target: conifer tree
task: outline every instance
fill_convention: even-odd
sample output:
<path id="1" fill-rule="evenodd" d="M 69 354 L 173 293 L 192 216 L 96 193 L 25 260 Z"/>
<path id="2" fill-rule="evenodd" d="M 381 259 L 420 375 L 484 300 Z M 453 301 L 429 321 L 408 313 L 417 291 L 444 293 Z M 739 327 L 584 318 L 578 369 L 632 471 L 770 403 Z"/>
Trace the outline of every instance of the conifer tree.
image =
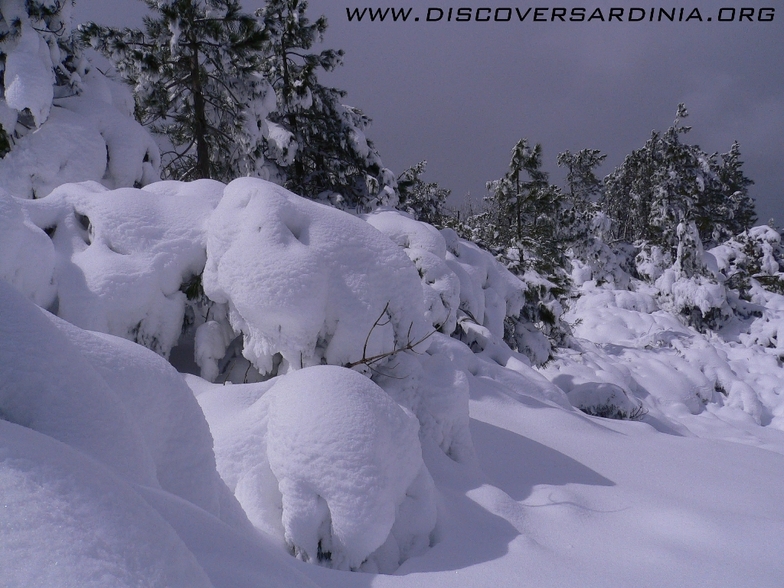
<path id="1" fill-rule="evenodd" d="M 720 192 L 727 200 L 722 199 L 720 205 L 712 215 L 715 219 L 724 219 L 720 229 L 713 239 L 714 243 L 719 243 L 752 227 L 757 220 L 753 198 L 748 195 L 748 189 L 754 182 L 745 175 L 742 170 L 743 163 L 740 158 L 740 147 L 738 142 L 734 141 L 729 151 L 720 155 L 721 163 L 717 170 Z"/>
<path id="2" fill-rule="evenodd" d="M 413 214 L 418 220 L 435 225 L 444 225 L 447 215 L 445 208 L 445 202 L 452 191 L 442 188 L 436 182 L 426 182 L 420 178 L 426 169 L 427 161 L 422 161 L 403 172 L 397 179 L 397 185 L 399 193 L 399 208 Z"/>
<path id="3" fill-rule="evenodd" d="M 542 170 L 542 149 L 540 143 L 533 146 L 525 139 L 521 139 L 513 148 L 509 169 L 503 177 L 487 184 L 489 194 L 485 199 L 487 209 L 467 221 L 473 237 L 481 244 L 492 251 L 501 262 L 527 284 L 526 301 L 519 317 L 507 319 L 505 339 L 513 347 L 525 353 L 532 329 L 537 329 L 547 335 L 551 344 L 561 344 L 568 332 L 568 327 L 560 319 L 565 298 L 570 288 L 569 261 L 566 252 L 568 245 L 563 228 L 564 197 L 562 191 L 548 182 L 548 174 Z"/>
<path id="4" fill-rule="evenodd" d="M 396 204 L 395 177 L 383 167 L 379 155 L 364 133 L 371 120 L 359 110 L 342 104 L 346 92 L 321 85 L 317 77 L 318 71 L 330 72 L 340 64 L 343 52 L 329 49 L 316 53 L 311 52 L 313 46 L 321 40 L 328 24 L 323 16 L 312 22 L 306 16 L 307 2 L 303 0 L 270 0 L 255 13 L 267 37 L 264 71 L 275 90 L 278 105 L 268 118 L 290 134 L 291 149 L 287 159 L 270 150 L 265 153 L 284 170 L 286 187 L 304 196 L 327 198 L 334 204 L 348 208 L 365 208 L 380 204 Z"/>
<path id="5" fill-rule="evenodd" d="M 753 202 L 748 194 L 748 187 L 752 182 L 742 173 L 739 148 L 736 142 L 729 152 L 722 155 L 705 153 L 698 146 L 684 143 L 680 138 L 691 130 L 681 122 L 689 115 L 684 105 L 680 103 L 674 124 L 665 133 L 654 132 L 644 146 L 628 155 L 621 166 L 605 179 L 605 192 L 600 202 L 602 210 L 613 220 L 613 235 L 615 239 L 647 246 L 657 246 L 674 257 L 679 243 L 677 228 L 681 223 L 695 223 L 701 240 L 705 245 L 712 246 L 732 235 L 748 228 L 755 220 Z"/>
<path id="6" fill-rule="evenodd" d="M 504 249 L 515 248 L 522 252 L 516 264 L 519 274 L 531 268 L 565 288 L 566 279 L 563 275 L 568 262 L 565 257 L 565 244 L 562 233 L 563 193 L 555 186 L 549 184 L 547 173 L 542 170 L 542 149 L 540 144 L 531 147 L 526 139 L 521 139 L 513 148 L 509 169 L 503 177 L 487 184 L 489 195 L 485 198 L 492 223 L 484 231 L 483 240 L 491 247 Z"/>
<path id="7" fill-rule="evenodd" d="M 140 122 L 165 139 L 162 151 L 164 177 L 178 179 L 212 178 L 226 181 L 241 175 L 261 175 L 264 126 L 272 90 L 261 73 L 265 36 L 252 15 L 244 14 L 237 0 L 143 0 L 154 14 L 144 18 L 144 30 L 108 28 L 92 23 L 81 28 L 83 38 L 110 57 L 125 80 L 132 85 L 136 102 L 136 115 Z"/>
<path id="8" fill-rule="evenodd" d="M 568 190 L 564 196 L 564 204 L 561 219 L 561 238 L 567 240 L 572 248 L 581 248 L 590 237 L 592 229 L 592 220 L 597 211 L 596 203 L 602 192 L 603 185 L 601 180 L 596 176 L 595 169 L 600 166 L 607 156 L 598 150 L 590 149 L 584 149 L 574 154 L 568 150 L 558 155 L 557 164 L 567 169 L 567 182 Z"/>

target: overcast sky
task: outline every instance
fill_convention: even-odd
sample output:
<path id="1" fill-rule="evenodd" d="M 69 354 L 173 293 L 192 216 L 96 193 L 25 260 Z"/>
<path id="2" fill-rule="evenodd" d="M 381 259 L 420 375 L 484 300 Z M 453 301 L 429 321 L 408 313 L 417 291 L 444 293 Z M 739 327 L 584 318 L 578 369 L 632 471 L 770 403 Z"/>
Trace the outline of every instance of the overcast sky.
<path id="1" fill-rule="evenodd" d="M 710 152 L 728 150 L 734 139 L 740 142 L 746 174 L 756 182 L 752 189 L 761 222 L 773 217 L 784 225 L 784 6 L 777 0 L 707 1 L 629 0 L 487 2 L 451 1 L 310 0 L 310 18 L 325 14 L 329 22 L 324 47 L 345 50 L 344 66 L 322 81 L 349 92 L 345 102 L 363 109 L 374 121 L 369 133 L 387 166 L 397 173 L 425 158 L 429 162 L 426 178 L 450 189 L 458 199 L 470 192 L 477 202 L 484 193 L 484 182 L 501 177 L 509 162 L 511 148 L 521 136 L 542 144 L 547 168 L 560 180 L 555 160 L 560 151 L 596 147 L 609 155 L 602 173 L 609 173 L 632 150 L 642 146 L 653 129 L 664 130 L 673 122 L 678 102 L 685 102 L 691 114 L 686 122 L 694 128 L 685 139 Z M 146 9 L 140 0 L 76 0 L 76 17 L 113 25 L 134 25 Z M 409 22 L 348 22 L 346 7 L 413 7 Z M 549 7 L 538 16 L 550 21 L 553 7 L 575 8 L 584 8 L 586 20 L 599 7 L 606 22 L 532 22 L 535 7 Z M 685 7 L 684 20 L 692 13 L 690 22 L 656 22 L 659 7 L 668 11 Z M 492 22 L 495 8 L 512 8 L 510 22 Z M 772 21 L 760 22 L 758 7 L 777 6 Z M 628 22 L 630 6 L 645 10 L 644 22 Z M 624 7 L 623 22 L 607 22 L 611 7 Z M 743 6 L 755 6 L 753 22 L 738 22 Z M 472 22 L 456 22 L 457 8 L 471 8 Z M 427 22 L 428 7 L 443 9 L 441 21 Z M 475 22 L 477 8 L 491 7 L 478 17 L 491 17 L 490 22 Z M 245 0 L 248 12 L 261 5 L 263 0 Z M 523 14 L 532 7 L 524 23 L 519 22 L 515 8 Z M 720 16 L 728 21 L 735 11 L 735 22 L 719 22 L 719 8 L 725 8 Z M 447 22 L 448 8 L 453 8 L 453 22 Z M 696 8 L 703 20 L 699 23 L 692 11 Z M 655 10 L 654 22 L 648 22 L 651 8 Z M 497 13 L 502 20 L 509 12 L 502 10 Z"/>

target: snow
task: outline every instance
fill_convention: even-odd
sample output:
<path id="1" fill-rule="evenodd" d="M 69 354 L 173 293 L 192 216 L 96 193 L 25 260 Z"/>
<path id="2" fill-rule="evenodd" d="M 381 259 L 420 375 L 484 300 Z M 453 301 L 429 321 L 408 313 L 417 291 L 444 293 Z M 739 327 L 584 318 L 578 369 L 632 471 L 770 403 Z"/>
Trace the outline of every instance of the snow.
<path id="1" fill-rule="evenodd" d="M 520 312 L 527 286 L 477 246 L 392 210 L 358 217 L 306 200 L 265 181 L 245 178 L 231 182 L 155 182 L 142 188 L 109 189 L 96 182 L 63 185 L 37 201 L 0 193 L 0 570 L 9 585 L 284 587 L 581 586 L 780 586 L 784 571 L 780 556 L 784 543 L 784 369 L 784 296 L 762 288 L 765 277 L 780 275 L 778 234 L 768 226 L 705 254 L 711 288 L 744 264 L 757 263 L 744 304 L 756 311 L 735 316 L 718 330 L 699 332 L 675 316 L 676 283 L 700 284 L 684 274 L 664 285 L 673 270 L 651 262 L 660 284 L 628 280 L 623 290 L 585 280 L 563 317 L 572 326 L 568 344 L 539 369 L 503 341 L 504 318 Z M 203 377 L 181 375 L 165 360 L 173 347 L 188 338 Z M 583 413 L 627 415 L 638 420 L 612 420 Z M 252 362 L 234 370 L 239 352 Z M 205 294 L 187 299 L 200 282 Z"/>
<path id="2" fill-rule="evenodd" d="M 160 182 L 147 189 L 128 188 L 110 191 L 95 183 L 62 186 L 47 197 L 32 201 L 13 199 L 7 206 L 20 206 L 34 225 L 52 233 L 51 242 L 56 253 L 53 273 L 49 276 L 37 270 L 39 287 L 31 294 L 48 300 L 53 298 L 48 280 L 54 284 L 56 313 L 62 318 L 78 326 L 131 339 L 166 355 L 179 339 L 187 296 L 179 288 L 187 278 L 200 273 L 205 263 L 203 224 L 221 196 L 224 185 L 207 180 L 187 185 L 175 182 Z M 35 251 L 20 251 L 13 261 L 14 274 L 30 265 Z M 29 230 L 39 242 L 44 232 Z"/>
<path id="3" fill-rule="evenodd" d="M 54 77 L 52 69 L 52 62 L 48 45 L 28 23 L 23 23 L 20 28 L 20 33 L 14 47 L 7 53 L 4 72 L 5 102 L 9 107 L 18 111 L 29 109 L 37 127 L 44 123 L 48 117 L 52 102 Z"/>
<path id="4" fill-rule="evenodd" d="M 46 234 L 32 222 L 19 202 L 3 190 L 0 190 L 0 250 L 3 254 L 0 258 L 0 277 L 10 283 L 17 289 L 40 306 L 49 307 L 55 299 L 56 289 L 53 283 L 55 260 L 55 248 Z"/>
<path id="5" fill-rule="evenodd" d="M 275 354 L 283 358 L 278 373 L 321 363 L 343 365 L 380 355 L 419 342 L 429 332 L 421 308 L 421 288 L 416 270 L 402 251 L 365 222 L 335 209 L 303 199 L 280 187 L 262 180 L 246 178 L 236 180 L 229 184 L 208 225 L 207 260 L 203 280 L 205 293 L 211 300 L 229 305 L 231 326 L 244 337 L 243 355 L 262 373 L 272 373 Z"/>
<path id="6" fill-rule="evenodd" d="M 259 384 L 210 386 L 194 378 L 188 379 L 212 427 L 219 470 L 256 526 L 274 537 L 304 561 L 320 562 L 336 569 L 370 569 L 392 572 L 403 561 L 427 548 L 436 518 L 433 482 L 422 461 L 417 420 L 389 398 L 376 384 L 357 372 L 335 366 L 314 366 Z"/>
<path id="7" fill-rule="evenodd" d="M 0 420 L 0 492 L 3 508 L 0 517 L 0 565 L 5 586 L 47 586 L 132 587 L 141 585 L 167 587 L 210 587 L 210 582 L 193 555 L 154 509 L 126 482 L 112 475 L 107 468 L 70 447 L 32 429 Z"/>
<path id="8" fill-rule="evenodd" d="M 460 299 L 460 282 L 458 276 L 446 265 L 446 241 L 439 231 L 432 226 L 415 220 L 398 211 L 388 210 L 380 210 L 363 217 L 369 224 L 377 229 L 402 248 L 416 267 L 421 278 L 425 307 L 425 316 L 434 328 L 448 334 L 454 332 L 457 322 Z"/>
<path id="9" fill-rule="evenodd" d="M 5 63 L 4 95 L 0 101 L 0 124 L 11 139 L 11 151 L 0 160 L 0 183 L 16 197 L 41 199 L 62 183 L 93 180 L 112 188 L 144 185 L 159 179 L 160 153 L 152 137 L 133 117 L 133 98 L 125 86 L 109 77 L 114 73 L 108 62 L 94 52 L 74 57 L 75 72 L 69 72 L 61 62 L 63 57 L 57 45 L 58 36 L 70 28 L 70 3 L 64 3 L 60 16 L 49 19 L 50 32 L 35 29 L 23 8 L 4 3 L 2 9 L 6 22 L 12 22 L 15 13 L 20 23 L 20 34 L 4 42 Z M 55 84 L 55 70 L 71 80 L 73 86 Z M 16 125 L 29 112 L 35 127 L 27 130 L 28 124 Z"/>
<path id="10" fill-rule="evenodd" d="M 330 564 L 338 569 L 357 569 L 375 551 L 383 546 L 383 552 L 370 559 L 379 568 L 391 571 L 412 551 L 416 554 L 429 544 L 428 537 L 436 521 L 432 481 L 422 461 L 418 437 L 418 423 L 367 378 L 353 371 L 333 366 L 315 366 L 283 378 L 270 391 L 267 440 L 269 463 L 282 495 L 282 517 L 286 540 L 298 557 L 306 561 L 316 561 L 318 551 L 330 554 Z"/>

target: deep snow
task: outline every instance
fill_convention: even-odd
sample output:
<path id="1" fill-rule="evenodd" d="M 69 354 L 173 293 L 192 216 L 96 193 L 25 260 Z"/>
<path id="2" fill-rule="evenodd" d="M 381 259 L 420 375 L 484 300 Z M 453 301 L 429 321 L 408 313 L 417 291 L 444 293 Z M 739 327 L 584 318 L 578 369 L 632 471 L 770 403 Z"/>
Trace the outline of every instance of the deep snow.
<path id="1" fill-rule="evenodd" d="M 158 183 L 139 189 L 109 190 L 95 183 L 65 185 L 39 201 L 0 195 L 0 584 L 10 586 L 422 586 L 780 586 L 784 579 L 784 439 L 783 298 L 755 286 L 752 295 L 761 315 L 733 322 L 720 334 L 701 335 L 661 308 L 661 297 L 649 285 L 614 291 L 586 281 L 567 315 L 576 339 L 541 369 L 503 343 L 503 317 L 520 311 L 526 286 L 476 246 L 389 209 L 359 218 L 310 202 L 258 179 L 231 182 Z M 177 344 L 194 350 L 203 377 L 178 374 L 164 358 Z M 604 402 L 640 413 L 640 422 L 591 417 L 572 407 Z M 729 267 L 738 253 L 733 248 L 712 251 L 717 267 Z M 189 287 L 200 274 L 207 301 Z M 775 242 L 762 228 L 759 239 Z"/>

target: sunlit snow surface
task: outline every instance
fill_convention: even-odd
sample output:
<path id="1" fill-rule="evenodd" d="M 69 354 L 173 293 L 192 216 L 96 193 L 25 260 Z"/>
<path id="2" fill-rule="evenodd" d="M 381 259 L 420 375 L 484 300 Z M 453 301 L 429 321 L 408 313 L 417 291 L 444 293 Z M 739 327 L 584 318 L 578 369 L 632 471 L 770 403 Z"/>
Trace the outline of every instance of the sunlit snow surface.
<path id="1" fill-rule="evenodd" d="M 700 335 L 658 307 L 652 291 L 609 291 L 586 284 L 567 315 L 576 341 L 540 370 L 501 341 L 503 316 L 519 311 L 525 287 L 481 249 L 390 210 L 359 218 L 314 204 L 259 180 L 243 180 L 230 185 L 162 183 L 110 192 L 95 183 L 64 186 L 40 201 L 0 194 L 0 436 L 0 586 L 316 586 L 331 587 L 534 586 L 663 586 L 778 587 L 784 582 L 784 367 L 784 298 L 753 289 L 762 316 L 731 324 L 721 335 Z M 180 286 L 207 267 L 204 289 L 222 305 L 201 332 L 201 355 L 212 379 L 229 337 L 242 335 L 259 375 L 279 353 L 277 377 L 259 383 L 226 384 L 178 374 L 162 357 L 125 339 L 135 339 L 165 355 L 175 343 L 188 301 Z M 588 417 L 570 406 L 609 398 L 642 415 L 639 422 Z M 423 342 L 353 370 L 322 362 L 344 364 L 404 347 L 431 333 Z M 464 342 L 448 335 L 461 323 Z M 718 263 L 728 263 L 727 251 L 714 251 Z"/>

